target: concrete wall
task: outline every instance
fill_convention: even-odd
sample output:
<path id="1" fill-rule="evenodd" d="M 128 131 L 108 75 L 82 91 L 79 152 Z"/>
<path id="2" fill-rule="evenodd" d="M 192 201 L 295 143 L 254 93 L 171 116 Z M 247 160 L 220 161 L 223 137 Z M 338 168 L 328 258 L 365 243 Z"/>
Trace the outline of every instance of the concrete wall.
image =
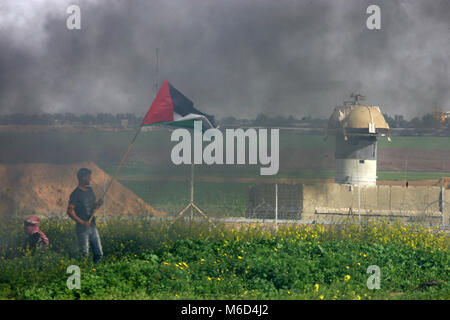
<path id="1" fill-rule="evenodd" d="M 448 225 L 449 223 L 450 225 L 450 189 L 446 189 L 443 194 L 443 223 Z"/>
<path id="2" fill-rule="evenodd" d="M 410 221 L 418 221 L 443 222 L 448 224 L 448 220 L 450 208 L 450 190 L 444 190 L 442 198 L 441 192 L 441 188 L 436 186 L 425 187 L 421 186 L 411 186 L 407 188 L 400 186 L 386 186 L 371 186 L 361 187 L 360 192 L 360 212 L 362 217 L 375 217 L 393 218 L 397 217 Z M 342 218 L 354 216 L 358 216 L 358 187 L 333 183 L 325 184 L 303 185 L 303 207 L 302 218 L 316 220 L 332 220 L 336 218 Z"/>

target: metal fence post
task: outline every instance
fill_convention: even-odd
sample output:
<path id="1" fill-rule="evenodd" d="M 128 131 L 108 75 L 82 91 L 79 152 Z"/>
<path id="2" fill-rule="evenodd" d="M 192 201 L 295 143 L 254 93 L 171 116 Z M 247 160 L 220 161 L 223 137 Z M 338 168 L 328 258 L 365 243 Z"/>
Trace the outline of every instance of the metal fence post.
<path id="1" fill-rule="evenodd" d="M 106 176 L 104 173 L 103 177 L 104 177 L 103 199 L 103 218 L 105 218 L 106 214 Z"/>
<path id="2" fill-rule="evenodd" d="M 275 228 L 277 232 L 278 230 L 278 185 L 276 182 L 275 187 Z"/>
<path id="3" fill-rule="evenodd" d="M 360 227 L 361 225 L 361 217 L 360 208 L 361 202 L 360 189 L 360 185 L 358 182 L 358 220 Z"/>

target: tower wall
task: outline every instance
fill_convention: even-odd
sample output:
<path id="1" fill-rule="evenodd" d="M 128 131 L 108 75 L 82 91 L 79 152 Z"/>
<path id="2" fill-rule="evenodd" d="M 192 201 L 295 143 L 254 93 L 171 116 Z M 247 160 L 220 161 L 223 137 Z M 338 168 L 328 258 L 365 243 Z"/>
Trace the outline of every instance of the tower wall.
<path id="1" fill-rule="evenodd" d="M 346 141 L 342 135 L 336 135 L 335 168 L 335 182 L 342 184 L 353 184 L 370 186 L 371 185 L 376 185 L 377 173 L 377 143 L 376 136 L 349 136 Z"/>

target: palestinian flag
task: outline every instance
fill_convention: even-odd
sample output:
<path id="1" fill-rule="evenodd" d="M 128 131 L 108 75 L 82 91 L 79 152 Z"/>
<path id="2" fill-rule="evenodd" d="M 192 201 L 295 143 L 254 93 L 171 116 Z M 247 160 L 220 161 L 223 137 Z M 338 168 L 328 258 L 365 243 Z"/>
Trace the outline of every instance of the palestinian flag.
<path id="1" fill-rule="evenodd" d="M 159 124 L 171 125 L 176 126 L 192 128 L 194 127 L 194 120 L 201 120 L 203 123 L 203 127 L 210 128 L 216 127 L 213 116 L 205 114 L 194 108 L 193 102 L 175 88 L 166 80 L 164 82 L 150 108 L 140 126 L 147 126 Z"/>

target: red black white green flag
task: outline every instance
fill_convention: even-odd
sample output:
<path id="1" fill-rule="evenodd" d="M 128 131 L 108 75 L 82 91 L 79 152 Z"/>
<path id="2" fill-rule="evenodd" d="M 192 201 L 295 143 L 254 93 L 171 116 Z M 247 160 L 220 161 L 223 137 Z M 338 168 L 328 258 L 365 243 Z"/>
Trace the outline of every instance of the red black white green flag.
<path id="1" fill-rule="evenodd" d="M 201 120 L 204 127 L 216 127 L 214 120 L 214 117 L 201 112 L 195 108 L 192 101 L 175 88 L 166 80 L 165 80 L 144 119 L 141 124 L 141 126 L 146 126 L 160 124 L 170 125 L 193 128 L 195 120 Z"/>

